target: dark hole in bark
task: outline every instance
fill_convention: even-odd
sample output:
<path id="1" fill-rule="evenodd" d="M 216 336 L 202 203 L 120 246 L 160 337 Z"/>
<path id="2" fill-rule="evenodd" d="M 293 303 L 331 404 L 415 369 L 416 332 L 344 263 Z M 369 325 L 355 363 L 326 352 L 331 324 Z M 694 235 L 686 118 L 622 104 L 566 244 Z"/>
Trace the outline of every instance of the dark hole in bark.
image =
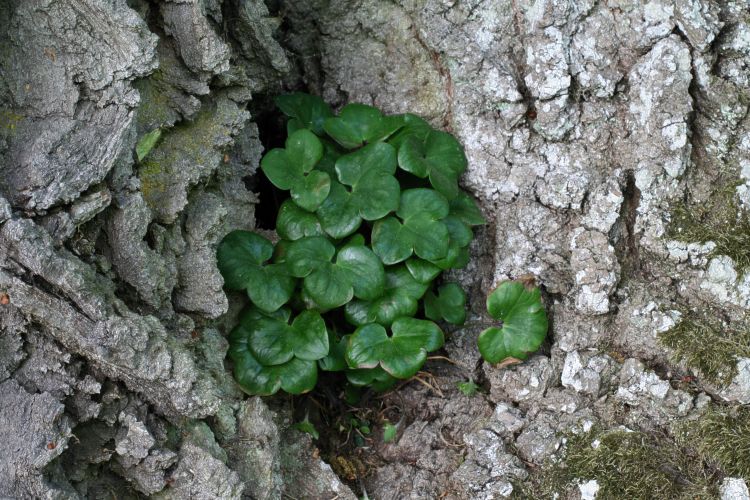
<path id="1" fill-rule="evenodd" d="M 283 148 L 287 137 L 286 126 L 287 119 L 276 107 L 270 95 L 256 101 L 257 107 L 251 110 L 258 127 L 259 138 L 264 147 L 264 153 L 274 148 Z M 280 205 L 289 197 L 289 193 L 276 188 L 259 168 L 254 177 L 248 179 L 248 187 L 259 195 L 259 203 L 255 206 L 256 228 L 274 230 L 276 226 L 276 219 Z"/>

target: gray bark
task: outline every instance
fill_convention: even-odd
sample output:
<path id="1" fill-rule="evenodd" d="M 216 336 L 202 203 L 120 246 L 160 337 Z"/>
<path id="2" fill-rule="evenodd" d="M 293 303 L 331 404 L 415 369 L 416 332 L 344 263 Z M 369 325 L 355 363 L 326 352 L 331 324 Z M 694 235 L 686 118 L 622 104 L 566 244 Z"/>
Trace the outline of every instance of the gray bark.
<path id="1" fill-rule="evenodd" d="M 490 224 L 479 231 L 468 268 L 452 275 L 471 292 L 471 324 L 452 332 L 445 349 L 456 366 L 430 362 L 433 390 L 412 381 L 395 397 L 405 417 L 395 443 L 374 443 L 368 452 L 375 465 L 362 483 L 371 498 L 504 498 L 561 449 L 563 434 L 594 426 L 662 431 L 680 419 L 698 418 L 707 404 L 750 404 L 750 358 L 734 355 L 730 383 L 688 389 L 669 382 L 686 369 L 657 338 L 691 309 L 716 314 L 737 327 L 747 327 L 750 279 L 739 262 L 713 251 L 716 243 L 679 241 L 670 230 L 675 205 L 710 203 L 720 185 L 729 184 L 741 212 L 750 202 L 750 23 L 747 3 L 704 0 L 612 1 L 368 0 L 272 2 L 273 16 L 262 0 L 10 0 L 0 4 L 0 297 L 9 303 L 0 305 L 0 497 L 99 498 L 110 494 L 172 498 L 356 498 L 314 451 L 309 437 L 290 429 L 291 415 L 284 405 L 242 395 L 225 368 L 226 336 L 242 301 L 226 295 L 214 259 L 216 245 L 231 229 L 253 229 L 258 196 L 249 189 L 263 149 L 253 111 L 262 111 L 267 97 L 303 85 L 337 106 L 358 100 L 391 112 L 414 112 L 456 135 L 465 146 L 470 166 L 461 184 L 476 196 Z M 552 322 L 550 346 L 523 365 L 502 368 L 483 364 L 475 347 L 486 294 L 498 281 L 532 273 L 543 287 Z M 163 130 L 162 140 L 143 162 L 134 158 L 137 140 L 156 127 Z M 464 397 L 454 384 L 470 377 L 485 382 L 487 395 Z"/>

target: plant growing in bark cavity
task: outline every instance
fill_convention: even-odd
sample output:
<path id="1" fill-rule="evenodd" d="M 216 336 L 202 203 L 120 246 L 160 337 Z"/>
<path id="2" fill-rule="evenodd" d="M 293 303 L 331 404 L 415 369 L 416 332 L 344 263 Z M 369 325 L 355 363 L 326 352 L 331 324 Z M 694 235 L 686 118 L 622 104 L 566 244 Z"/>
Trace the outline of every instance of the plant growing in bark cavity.
<path id="1" fill-rule="evenodd" d="M 473 227 L 485 222 L 473 199 L 459 188 L 458 179 L 467 166 L 462 147 L 452 135 L 432 129 L 428 123 L 412 114 L 386 116 L 374 107 L 358 104 L 345 105 L 337 117 L 321 98 L 299 93 L 277 97 L 277 105 L 289 117 L 285 147 L 271 150 L 263 157 L 260 167 L 274 186 L 291 194 L 280 206 L 275 228 L 280 239 L 275 245 L 260 234 L 244 231 L 232 231 L 220 244 L 216 258 L 228 289 L 246 291 L 252 303 L 230 335 L 230 352 L 236 379 L 248 393 L 266 395 L 282 390 L 296 395 L 311 390 L 317 382 L 318 370 L 343 372 L 351 386 L 384 390 L 417 373 L 430 353 L 443 346 L 444 333 L 434 321 L 464 323 L 466 295 L 458 284 L 448 283 L 433 291 L 434 282 L 444 270 L 466 266 Z"/>

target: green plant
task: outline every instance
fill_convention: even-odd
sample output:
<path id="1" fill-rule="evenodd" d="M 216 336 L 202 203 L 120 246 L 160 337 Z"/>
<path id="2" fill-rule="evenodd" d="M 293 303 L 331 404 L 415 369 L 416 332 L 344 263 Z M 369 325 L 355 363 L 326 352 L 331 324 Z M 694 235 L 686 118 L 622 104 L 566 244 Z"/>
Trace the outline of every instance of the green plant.
<path id="1" fill-rule="evenodd" d="M 470 397 L 474 395 L 479 391 L 479 387 L 473 380 L 469 379 L 468 381 L 458 382 L 457 385 L 459 391 L 465 395 Z"/>
<path id="2" fill-rule="evenodd" d="M 458 179 L 468 164 L 460 144 L 452 135 L 432 129 L 427 122 L 411 114 L 387 116 L 375 108 L 357 103 L 345 106 L 337 117 L 320 98 L 299 93 L 276 98 L 279 108 L 289 117 L 285 147 L 270 150 L 261 161 L 261 169 L 273 185 L 291 194 L 279 207 L 275 230 L 281 239 L 275 244 L 258 233 L 236 230 L 225 237 L 217 251 L 218 265 L 228 289 L 246 291 L 251 303 L 230 335 L 230 352 L 236 380 L 250 394 L 270 395 L 281 389 L 294 395 L 311 390 L 317 382 L 318 370 L 344 372 L 351 386 L 385 390 L 420 371 L 429 353 L 441 348 L 445 334 L 434 321 L 464 323 L 466 295 L 456 283 L 447 283 L 434 290 L 434 283 L 443 271 L 464 266 L 468 261 L 468 247 L 473 237 L 472 227 L 485 222 L 473 199 L 459 188 Z"/>
<path id="3" fill-rule="evenodd" d="M 548 325 L 547 317 L 541 298 L 541 293 L 538 287 L 529 285 L 521 281 L 504 281 L 487 297 L 487 310 L 492 317 L 502 322 L 500 326 L 495 326 L 488 328 L 481 333 L 478 340 L 479 351 L 484 359 L 491 363 L 497 363 L 507 359 L 524 360 L 532 353 L 538 349 L 546 336 Z"/>

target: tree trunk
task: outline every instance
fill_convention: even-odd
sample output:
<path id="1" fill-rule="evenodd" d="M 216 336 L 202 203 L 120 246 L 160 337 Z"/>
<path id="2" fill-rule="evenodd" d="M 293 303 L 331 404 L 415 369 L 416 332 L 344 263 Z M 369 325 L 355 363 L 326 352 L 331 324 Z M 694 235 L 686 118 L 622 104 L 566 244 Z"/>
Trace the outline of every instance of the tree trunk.
<path id="1" fill-rule="evenodd" d="M 750 404 L 750 339 L 742 335 L 722 344 L 731 331 L 746 332 L 750 301 L 747 205 L 750 201 L 750 20 L 747 7 L 730 1 L 684 0 L 635 1 L 413 0 L 272 1 L 247 0 L 5 0 L 0 11 L 0 497 L 356 498 L 351 488 L 372 498 L 500 498 L 539 490 L 567 433 L 620 427 L 662 434 L 676 423 L 699 418 L 717 403 Z M 489 222 L 472 245 L 472 263 L 450 276 L 470 291 L 470 325 L 484 323 L 484 297 L 501 280 L 531 274 L 542 287 L 552 322 L 550 340 L 541 353 L 521 365 L 494 367 L 482 362 L 475 346 L 479 325 L 450 331 L 444 361 L 430 361 L 431 380 L 412 381 L 387 400 L 398 406 L 399 432 L 393 444 L 374 436 L 359 450 L 315 449 L 309 437 L 290 428 L 296 417 L 287 398 L 247 398 L 225 368 L 226 335 L 235 322 L 243 298 L 226 294 L 215 261 L 216 244 L 230 231 L 263 224 L 268 194 L 255 174 L 264 147 L 275 144 L 282 123 L 269 98 L 294 89 L 306 89 L 336 106 L 361 101 L 390 113 L 413 112 L 459 137 L 470 163 L 461 184 L 477 198 Z M 607 486 L 600 477 L 578 477 L 584 485 L 561 484 L 557 492 L 580 496 Z M 146 134 L 160 130 L 158 145 L 140 159 L 135 148 Z M 455 385 L 472 378 L 486 390 L 470 397 Z M 698 342 L 688 325 L 704 325 Z M 698 384 L 674 383 L 690 375 Z M 716 476 L 705 487 L 716 493 Z"/>

